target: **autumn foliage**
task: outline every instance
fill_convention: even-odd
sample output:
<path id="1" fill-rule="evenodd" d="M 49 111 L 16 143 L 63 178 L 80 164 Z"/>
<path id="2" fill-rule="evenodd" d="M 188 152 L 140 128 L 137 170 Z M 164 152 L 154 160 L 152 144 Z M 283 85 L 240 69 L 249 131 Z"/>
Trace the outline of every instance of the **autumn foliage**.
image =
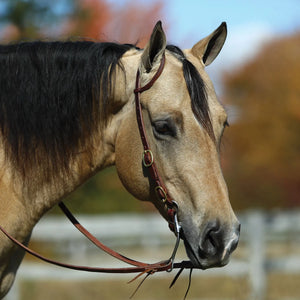
<path id="1" fill-rule="evenodd" d="M 112 3 L 107 0 L 62 0 L 53 3 L 45 1 L 35 0 L 3 0 L 6 9 L 0 12 L 0 21 L 5 21 L 5 25 L 2 29 L 0 36 L 3 42 L 38 39 L 91 39 L 97 41 L 112 41 L 122 43 L 131 43 L 144 47 L 149 38 L 153 28 L 156 22 L 163 17 L 163 4 L 162 0 L 156 0 L 152 2 L 144 3 L 137 1 L 131 0 Z M 55 7 L 60 1 L 66 9 L 57 16 Z M 164 27 L 166 30 L 166 23 Z"/>
<path id="2" fill-rule="evenodd" d="M 231 74 L 227 74 L 224 80 L 226 88 L 225 98 L 227 104 L 233 105 L 237 109 L 236 121 L 225 134 L 225 149 L 228 160 L 226 164 L 225 174 L 228 182 L 234 208 L 257 207 L 281 207 L 288 208 L 300 205 L 300 72 L 300 32 L 289 37 L 281 38 L 270 43 L 250 62 L 240 69 Z"/>
<path id="3" fill-rule="evenodd" d="M 113 6 L 104 0 L 77 0 L 76 4 L 76 8 L 74 12 L 66 23 L 64 35 L 74 35 L 86 38 L 90 38 L 95 40 L 108 41 L 115 41 L 121 43 L 131 43 L 136 44 L 141 47 L 144 47 L 150 36 L 155 23 L 162 17 L 162 13 L 163 7 L 162 2 L 155 1 L 150 5 L 141 4 L 136 1 L 129 1 L 121 6 Z"/>

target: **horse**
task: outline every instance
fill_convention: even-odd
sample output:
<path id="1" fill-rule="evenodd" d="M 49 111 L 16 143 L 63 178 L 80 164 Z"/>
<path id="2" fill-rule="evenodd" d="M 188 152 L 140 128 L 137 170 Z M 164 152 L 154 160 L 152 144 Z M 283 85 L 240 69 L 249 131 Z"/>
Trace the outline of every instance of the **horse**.
<path id="1" fill-rule="evenodd" d="M 122 184 L 136 199 L 153 202 L 160 214 L 167 220 L 167 212 L 163 205 L 156 201 L 157 197 L 149 171 L 142 161 L 143 146 L 140 138 L 135 111 L 135 86 L 137 69 L 141 86 L 147 85 L 158 71 L 164 59 L 164 67 L 160 75 L 149 89 L 140 94 L 141 112 L 147 136 L 160 176 L 177 207 L 177 215 L 187 255 L 194 266 L 204 269 L 226 265 L 239 240 L 240 225 L 230 205 L 227 187 L 220 166 L 220 142 L 225 128 L 228 124 L 226 111 L 218 100 L 212 83 L 205 70 L 221 51 L 227 35 L 226 23 L 222 23 L 213 33 L 196 43 L 191 49 L 183 50 L 173 45 L 167 45 L 165 34 L 160 21 L 155 26 L 147 45 L 143 50 L 131 44 L 103 43 L 92 41 L 45 41 L 23 42 L 0 46 L 0 225 L 23 244 L 28 245 L 33 228 L 45 213 L 97 172 L 108 166 L 115 165 Z M 0 298 L 4 297 L 12 285 L 18 268 L 25 253 L 0 232 Z"/>

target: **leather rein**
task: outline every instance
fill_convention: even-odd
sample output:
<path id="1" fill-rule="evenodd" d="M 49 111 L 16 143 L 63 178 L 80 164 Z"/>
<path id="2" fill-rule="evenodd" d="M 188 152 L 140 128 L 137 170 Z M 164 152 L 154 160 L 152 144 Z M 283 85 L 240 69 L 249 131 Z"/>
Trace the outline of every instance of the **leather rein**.
<path id="1" fill-rule="evenodd" d="M 150 81 L 144 86 L 140 88 L 140 72 L 137 70 L 136 81 L 136 86 L 134 90 L 135 96 L 136 114 L 138 126 L 143 147 L 143 165 L 149 172 L 150 177 L 154 184 L 154 189 L 157 197 L 158 205 L 163 207 L 166 213 L 170 229 L 175 233 L 176 239 L 174 249 L 170 258 L 156 263 L 146 263 L 131 259 L 113 250 L 102 243 L 79 223 L 79 222 L 62 202 L 58 203 L 60 208 L 75 227 L 94 244 L 103 251 L 119 260 L 131 265 L 130 267 L 114 268 L 92 267 L 68 264 L 47 258 L 29 248 L 17 240 L 12 236 L 0 225 L 0 229 L 11 241 L 23 249 L 23 250 L 39 259 L 54 265 L 70 269 L 83 271 L 103 273 L 140 273 L 134 279 L 143 274 L 151 275 L 157 272 L 167 271 L 169 272 L 176 268 L 181 269 L 172 284 L 175 282 L 182 270 L 186 268 L 192 270 L 194 267 L 190 261 L 183 261 L 179 263 L 174 262 L 175 257 L 180 241 L 180 232 L 181 228 L 177 218 L 177 204 L 170 196 L 160 176 L 155 163 L 153 154 L 147 139 L 142 113 L 140 98 L 141 93 L 151 88 L 163 71 L 165 63 L 165 56 L 163 55 L 160 65 L 156 73 Z"/>

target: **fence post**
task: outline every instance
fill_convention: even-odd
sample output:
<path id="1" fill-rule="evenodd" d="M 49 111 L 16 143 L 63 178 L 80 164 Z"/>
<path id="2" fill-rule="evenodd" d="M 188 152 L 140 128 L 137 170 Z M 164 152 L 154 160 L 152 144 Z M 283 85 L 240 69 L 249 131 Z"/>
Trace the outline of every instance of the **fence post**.
<path id="1" fill-rule="evenodd" d="M 261 300 L 265 299 L 266 287 L 267 281 L 266 281 L 265 258 L 266 243 L 265 238 L 265 229 L 264 216 L 262 212 L 256 211 L 248 214 L 247 234 L 249 246 L 249 277 L 251 288 L 251 293 L 250 300 Z"/>

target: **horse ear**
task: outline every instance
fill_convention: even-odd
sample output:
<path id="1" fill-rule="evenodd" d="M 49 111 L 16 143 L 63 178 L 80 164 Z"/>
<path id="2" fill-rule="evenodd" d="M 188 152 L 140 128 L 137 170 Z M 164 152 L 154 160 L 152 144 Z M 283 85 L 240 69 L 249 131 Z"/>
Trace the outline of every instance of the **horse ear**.
<path id="1" fill-rule="evenodd" d="M 192 51 L 193 55 L 194 55 L 202 60 L 205 66 L 207 66 L 213 62 L 213 61 L 217 56 L 221 50 L 223 46 L 226 39 L 227 33 L 227 26 L 225 22 L 223 22 L 214 32 L 194 45 L 191 51 Z"/>
<path id="2" fill-rule="evenodd" d="M 151 37 L 148 43 L 145 48 L 141 58 L 143 67 L 145 68 L 146 72 L 150 72 L 153 67 L 157 64 L 160 64 L 160 60 L 161 60 L 166 48 L 166 37 L 164 32 L 162 28 L 162 24 L 161 21 L 158 21 L 155 26 L 151 35 Z"/>

